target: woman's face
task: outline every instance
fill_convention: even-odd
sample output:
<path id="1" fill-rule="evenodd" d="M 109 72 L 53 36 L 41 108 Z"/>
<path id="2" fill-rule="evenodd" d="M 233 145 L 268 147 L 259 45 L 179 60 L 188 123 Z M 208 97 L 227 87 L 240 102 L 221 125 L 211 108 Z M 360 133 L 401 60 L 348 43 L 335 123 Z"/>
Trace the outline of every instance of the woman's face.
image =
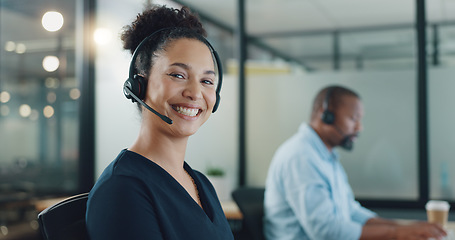
<path id="1" fill-rule="evenodd" d="M 145 101 L 160 113 L 167 116 L 173 120 L 173 124 L 169 125 L 156 116 L 152 116 L 148 118 L 154 124 L 165 125 L 175 134 L 183 136 L 189 136 L 195 133 L 198 129 L 210 116 L 216 100 L 216 87 L 218 83 L 217 76 L 215 75 L 214 64 L 210 50 L 206 45 L 198 40 L 183 38 L 172 42 L 166 47 L 164 51 L 159 52 L 150 71 Z M 154 114 L 147 111 L 150 114 Z"/>

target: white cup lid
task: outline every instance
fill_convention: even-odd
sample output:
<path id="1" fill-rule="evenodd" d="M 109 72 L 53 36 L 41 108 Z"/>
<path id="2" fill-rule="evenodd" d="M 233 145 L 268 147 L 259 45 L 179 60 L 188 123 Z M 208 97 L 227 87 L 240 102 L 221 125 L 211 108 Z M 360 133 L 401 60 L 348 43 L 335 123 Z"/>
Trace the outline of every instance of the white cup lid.
<path id="1" fill-rule="evenodd" d="M 449 203 L 447 201 L 431 200 L 427 202 L 426 207 L 425 205 L 426 210 L 433 210 L 448 211 L 450 207 Z"/>

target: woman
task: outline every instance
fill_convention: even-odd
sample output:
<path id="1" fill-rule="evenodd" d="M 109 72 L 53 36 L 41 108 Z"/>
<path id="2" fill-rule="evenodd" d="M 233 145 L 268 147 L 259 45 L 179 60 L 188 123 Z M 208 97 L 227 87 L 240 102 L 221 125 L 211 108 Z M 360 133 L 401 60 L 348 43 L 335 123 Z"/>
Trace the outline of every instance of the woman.
<path id="1" fill-rule="evenodd" d="M 213 187 L 203 174 L 194 170 L 184 161 L 186 148 L 189 136 L 193 135 L 217 107 L 221 80 L 216 72 L 218 62 L 212 57 L 213 49 L 204 37 L 206 33 L 197 17 L 185 7 L 179 10 L 168 8 L 163 6 L 144 10 L 131 25 L 126 27 L 122 35 L 124 47 L 133 53 L 129 79 L 125 83 L 125 95 L 138 103 L 142 113 L 142 120 L 139 135 L 133 145 L 121 151 L 117 158 L 106 168 L 91 191 L 87 206 L 87 230 L 91 240 L 108 239 L 234 239 Z"/>

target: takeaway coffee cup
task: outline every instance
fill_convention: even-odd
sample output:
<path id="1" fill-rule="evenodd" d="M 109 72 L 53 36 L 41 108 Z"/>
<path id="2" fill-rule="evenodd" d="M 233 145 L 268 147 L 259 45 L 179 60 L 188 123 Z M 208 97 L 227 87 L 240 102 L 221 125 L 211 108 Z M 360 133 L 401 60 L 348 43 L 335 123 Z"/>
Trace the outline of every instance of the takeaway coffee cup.
<path id="1" fill-rule="evenodd" d="M 425 206 L 427 214 L 428 222 L 438 224 L 444 227 L 446 227 L 448 219 L 448 215 L 450 207 L 450 205 L 445 201 L 429 200 Z"/>

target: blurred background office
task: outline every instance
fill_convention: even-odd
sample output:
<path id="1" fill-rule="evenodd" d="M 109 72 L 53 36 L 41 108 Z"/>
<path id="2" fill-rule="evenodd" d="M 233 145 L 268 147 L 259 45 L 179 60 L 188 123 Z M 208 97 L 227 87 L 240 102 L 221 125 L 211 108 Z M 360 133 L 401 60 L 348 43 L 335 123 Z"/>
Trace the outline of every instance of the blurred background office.
<path id="1" fill-rule="evenodd" d="M 422 209 L 427 199 L 443 199 L 455 203 L 455 163 L 452 152 L 455 141 L 455 111 L 451 109 L 455 86 L 455 0 L 343 0 L 285 0 L 180 0 L 176 1 L 122 0 L 0 0 L 0 239 L 37 239 L 36 201 L 89 191 L 97 177 L 118 152 L 132 143 L 139 129 L 140 118 L 135 106 L 123 97 L 122 86 L 128 75 L 130 54 L 122 49 L 118 34 L 145 5 L 155 3 L 178 7 L 185 4 L 198 13 L 207 27 L 208 39 L 221 56 L 225 72 L 219 110 L 189 142 L 187 160 L 193 168 L 222 175 L 221 184 L 215 184 L 222 201 L 229 201 L 231 191 L 239 186 L 263 186 L 270 161 L 277 147 L 297 130 L 299 123 L 309 120 L 311 99 L 322 86 L 335 83 L 348 86 L 361 94 L 365 109 L 364 129 L 352 152 L 341 152 L 341 158 L 356 196 L 367 207 L 377 208 Z"/>

